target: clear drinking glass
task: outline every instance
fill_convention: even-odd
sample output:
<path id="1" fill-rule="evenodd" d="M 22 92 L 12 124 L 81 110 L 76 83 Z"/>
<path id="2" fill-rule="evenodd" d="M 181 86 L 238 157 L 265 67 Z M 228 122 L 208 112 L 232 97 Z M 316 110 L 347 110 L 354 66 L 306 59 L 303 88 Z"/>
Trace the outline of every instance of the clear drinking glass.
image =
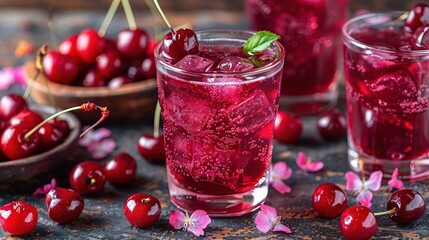
<path id="1" fill-rule="evenodd" d="M 212 216 L 239 216 L 256 209 L 267 197 L 273 138 L 273 125 L 278 106 L 282 69 L 285 52 L 280 43 L 276 42 L 263 53 L 275 60 L 267 65 L 240 72 L 201 72 L 182 69 L 163 60 L 160 45 L 156 50 L 158 86 L 165 140 L 167 173 L 171 201 L 180 208 L 192 212 L 198 209 L 202 209 Z M 235 51 L 242 52 L 241 47 L 252 33 L 239 31 L 197 31 L 200 48 L 211 49 L 213 55 L 225 56 L 222 52 Z M 194 65 L 204 64 L 204 61 Z"/>
<path id="2" fill-rule="evenodd" d="M 429 171 L 429 49 L 422 47 L 418 35 L 405 28 L 403 21 L 397 21 L 404 12 L 389 12 L 391 13 L 368 14 L 349 20 L 343 28 L 344 42 L 344 58 L 348 120 L 349 163 L 355 171 L 361 171 L 360 162 L 364 162 L 364 171 L 368 174 L 377 170 L 382 170 L 385 177 L 390 177 L 395 168 L 399 169 L 400 178 L 410 180 L 428 177 Z"/>
<path id="3" fill-rule="evenodd" d="M 245 4 L 248 22 L 252 30 L 268 30 L 276 33 L 281 36 L 280 42 L 284 45 L 286 52 L 281 92 L 280 108 L 299 114 L 315 114 L 334 106 L 338 97 L 337 85 L 341 77 L 341 29 L 346 20 L 348 9 L 348 0 L 246 0 Z"/>

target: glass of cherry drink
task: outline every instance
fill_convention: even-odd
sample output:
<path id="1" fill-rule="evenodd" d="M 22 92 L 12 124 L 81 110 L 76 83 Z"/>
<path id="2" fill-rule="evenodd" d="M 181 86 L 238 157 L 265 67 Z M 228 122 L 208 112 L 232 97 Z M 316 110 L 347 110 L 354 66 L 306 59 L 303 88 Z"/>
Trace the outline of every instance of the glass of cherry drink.
<path id="1" fill-rule="evenodd" d="M 200 209 L 205 210 L 210 216 L 226 217 L 239 216 L 254 210 L 265 200 L 268 192 L 268 179 L 272 154 L 274 120 L 278 109 L 283 62 L 285 54 L 284 48 L 277 41 L 260 53 L 253 55 L 245 54 L 242 48 L 247 39 L 252 36 L 252 32 L 212 30 L 196 32 L 197 44 L 185 30 L 175 34 L 184 34 L 185 41 L 192 44 L 183 44 L 188 48 L 193 44 L 198 47 L 183 50 L 167 42 L 173 39 L 182 39 L 181 36 L 173 38 L 168 35 L 156 49 L 158 90 L 164 129 L 167 171 L 171 201 L 180 208 L 190 212 Z"/>
<path id="2" fill-rule="evenodd" d="M 286 54 L 281 87 L 281 95 L 280 108 L 301 115 L 311 115 L 319 113 L 334 106 L 338 97 L 337 85 L 342 76 L 341 67 L 341 29 L 346 20 L 348 9 L 348 0 L 245 0 L 245 6 L 249 27 L 253 30 L 268 30 L 281 35 L 280 41 L 286 49 Z"/>
<path id="3" fill-rule="evenodd" d="M 427 177 L 429 173 L 429 37 L 429 15 L 423 16 L 419 13 L 429 13 L 429 8 L 426 4 L 424 11 L 412 9 L 410 13 L 397 12 L 366 14 L 349 20 L 343 28 L 344 42 L 344 60 L 346 87 L 346 95 L 348 118 L 348 139 L 349 145 L 348 158 L 350 166 L 356 171 L 360 171 L 362 160 L 366 175 L 377 170 L 382 170 L 385 177 L 390 177 L 394 170 L 398 167 L 400 179 L 413 180 Z"/>

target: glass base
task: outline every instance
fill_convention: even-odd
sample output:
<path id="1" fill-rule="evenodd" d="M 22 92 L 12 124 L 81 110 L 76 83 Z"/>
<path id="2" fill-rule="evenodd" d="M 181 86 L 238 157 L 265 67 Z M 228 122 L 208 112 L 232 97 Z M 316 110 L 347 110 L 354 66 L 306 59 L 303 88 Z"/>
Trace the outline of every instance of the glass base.
<path id="1" fill-rule="evenodd" d="M 363 161 L 363 170 L 365 175 L 370 175 L 372 172 L 380 170 L 383 172 L 383 178 L 390 179 L 395 168 L 398 168 L 398 178 L 408 181 L 412 181 L 424 179 L 429 177 L 429 155 L 425 158 L 416 160 L 401 160 L 399 161 L 387 159 L 379 159 L 360 152 L 357 150 L 349 147 L 348 154 L 348 159 L 349 165 L 354 172 L 361 173 L 362 171 L 360 163 L 359 165 L 359 160 Z"/>
<path id="2" fill-rule="evenodd" d="M 268 181 L 266 177 L 262 178 L 254 189 L 247 192 L 227 195 L 209 195 L 196 193 L 177 185 L 172 177 L 168 176 L 170 196 L 171 201 L 179 208 L 183 210 L 191 213 L 199 209 L 206 211 L 211 217 L 231 217 L 240 216 L 258 209 L 260 204 L 264 202 L 268 194 Z"/>
<path id="3" fill-rule="evenodd" d="M 290 95 L 280 95 L 280 109 L 300 115 L 315 115 L 334 107 L 336 105 L 338 97 L 338 92 L 336 87 L 324 92 L 320 93 L 316 93 L 308 95 L 300 95 L 296 96 Z"/>

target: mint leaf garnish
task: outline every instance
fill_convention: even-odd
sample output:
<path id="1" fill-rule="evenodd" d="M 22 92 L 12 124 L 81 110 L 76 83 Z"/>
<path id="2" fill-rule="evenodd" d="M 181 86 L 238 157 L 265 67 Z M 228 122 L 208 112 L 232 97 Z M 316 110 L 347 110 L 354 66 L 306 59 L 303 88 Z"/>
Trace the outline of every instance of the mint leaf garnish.
<path id="1" fill-rule="evenodd" d="M 243 47 L 243 51 L 248 54 L 252 54 L 261 52 L 269 47 L 272 43 L 280 38 L 280 36 L 271 32 L 267 31 L 259 31 L 253 35 L 248 39 Z"/>

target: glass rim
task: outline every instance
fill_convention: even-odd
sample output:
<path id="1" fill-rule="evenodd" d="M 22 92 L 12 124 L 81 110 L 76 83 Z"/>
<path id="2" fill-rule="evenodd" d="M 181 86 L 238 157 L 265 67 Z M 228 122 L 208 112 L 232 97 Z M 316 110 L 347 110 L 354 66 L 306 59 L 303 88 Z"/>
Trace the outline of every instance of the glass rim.
<path id="1" fill-rule="evenodd" d="M 269 72 L 280 64 L 281 64 L 286 54 L 286 51 L 284 47 L 278 40 L 273 43 L 278 48 L 280 53 L 279 57 L 272 62 L 264 66 L 246 71 L 240 72 L 201 72 L 186 70 L 176 67 L 164 61 L 160 60 L 159 52 L 162 44 L 162 40 L 160 42 L 156 47 L 154 53 L 155 58 L 157 63 L 159 63 L 169 70 L 185 75 L 197 77 L 214 77 L 212 76 L 221 77 L 232 77 L 236 76 L 247 77 L 258 75 L 262 73 Z M 202 33 L 217 34 L 215 33 L 223 34 L 227 33 L 232 34 L 242 33 L 252 35 L 257 32 L 253 31 L 241 30 L 216 29 L 214 30 L 198 30 L 194 32 L 198 35 Z M 207 82 L 210 84 L 218 84 L 218 82 Z M 222 82 L 223 85 L 228 82 Z"/>
<path id="2" fill-rule="evenodd" d="M 405 56 L 426 56 L 429 54 L 429 50 L 421 50 L 401 51 L 382 49 L 377 47 L 373 45 L 364 43 L 354 38 L 349 34 L 350 26 L 356 22 L 375 17 L 383 16 L 396 16 L 398 17 L 406 13 L 405 11 L 392 11 L 390 12 L 386 12 L 366 13 L 352 18 L 347 21 L 342 28 L 343 39 L 343 43 L 348 45 L 350 44 L 360 49 L 369 50 L 377 52 Z M 375 24 L 369 24 L 365 26 L 371 26 Z M 374 23 L 377 24 L 383 24 L 381 23 Z"/>

